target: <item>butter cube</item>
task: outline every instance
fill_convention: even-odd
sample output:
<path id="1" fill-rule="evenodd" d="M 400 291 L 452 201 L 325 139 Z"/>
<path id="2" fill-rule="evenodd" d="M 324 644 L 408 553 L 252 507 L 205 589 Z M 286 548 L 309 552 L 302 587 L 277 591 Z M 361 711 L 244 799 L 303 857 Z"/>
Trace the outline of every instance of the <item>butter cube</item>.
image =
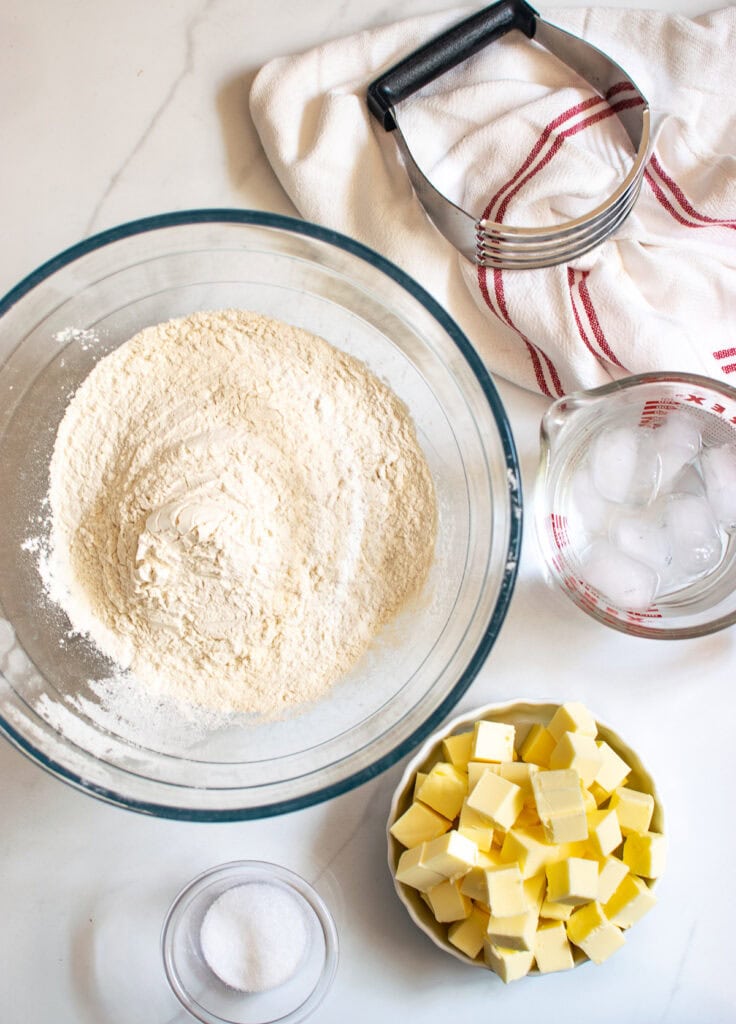
<path id="1" fill-rule="evenodd" d="M 550 757 L 549 763 L 550 769 L 571 769 L 576 771 L 586 788 L 593 783 L 601 767 L 602 757 L 594 738 L 588 735 L 572 732 L 565 732 L 560 737 Z"/>
<path id="2" fill-rule="evenodd" d="M 460 891 L 459 883 L 446 879 L 426 891 L 427 899 L 436 920 L 442 923 L 453 922 L 465 919 L 470 915 L 472 907 L 471 900 Z"/>
<path id="3" fill-rule="evenodd" d="M 572 857 L 547 865 L 546 871 L 547 881 L 547 899 L 554 902 L 563 903 L 574 906 L 588 903 L 596 899 L 598 890 L 598 865 L 596 861 L 583 858 Z"/>
<path id="4" fill-rule="evenodd" d="M 524 880 L 523 885 L 528 907 L 533 910 L 535 907 L 538 913 L 543 903 L 546 889 L 546 874 L 542 873 Z"/>
<path id="5" fill-rule="evenodd" d="M 487 938 L 494 944 L 504 948 L 525 951 L 533 951 L 534 942 L 538 920 L 538 916 L 535 910 L 529 910 L 513 916 L 495 917 L 492 913 L 489 919 L 487 930 Z"/>
<path id="6" fill-rule="evenodd" d="M 558 902 L 545 899 L 542 904 L 540 910 L 540 917 L 546 919 L 550 919 L 563 922 L 568 920 L 575 908 L 573 905 Z"/>
<path id="7" fill-rule="evenodd" d="M 631 833 L 626 837 L 623 848 L 623 860 L 633 874 L 652 879 L 659 877 L 664 871 L 666 859 L 666 838 L 659 833 L 649 832 L 643 833 Z"/>
<path id="8" fill-rule="evenodd" d="M 574 732 L 594 738 L 597 734 L 597 724 L 591 712 L 580 702 L 568 702 L 558 708 L 547 727 L 550 733 L 557 742 L 565 732 Z"/>
<path id="9" fill-rule="evenodd" d="M 593 962 L 600 964 L 624 944 L 625 939 L 621 930 L 609 922 L 597 900 L 576 910 L 567 923 L 566 928 L 569 940 L 583 950 Z"/>
<path id="10" fill-rule="evenodd" d="M 487 762 L 470 760 L 468 763 L 467 769 L 468 775 L 468 792 L 472 790 L 483 774 L 490 770 L 498 773 L 500 766 L 495 764 L 490 764 Z"/>
<path id="11" fill-rule="evenodd" d="M 501 723 L 480 720 L 476 722 L 472 744 L 471 760 L 490 762 L 499 762 L 513 761 L 514 751 L 515 727 Z"/>
<path id="12" fill-rule="evenodd" d="M 464 874 L 477 863 L 478 851 L 476 845 L 454 829 L 443 835 L 424 844 L 423 849 L 422 862 L 424 866 L 446 878 L 455 878 Z"/>
<path id="13" fill-rule="evenodd" d="M 513 916 L 526 912 L 529 908 L 523 882 L 522 876 L 518 865 L 514 864 L 492 869 L 487 872 L 488 902 L 493 917 L 499 918 Z"/>
<path id="14" fill-rule="evenodd" d="M 412 847 L 437 837 L 450 829 L 452 823 L 429 807 L 419 802 L 414 802 L 391 826 L 390 833 L 398 842 L 407 847 Z"/>
<path id="15" fill-rule="evenodd" d="M 540 770 L 537 765 L 526 763 L 522 761 L 515 762 L 506 762 L 501 764 L 499 770 L 499 775 L 508 781 L 513 783 L 521 788 L 523 793 L 525 803 L 533 801 L 533 793 L 531 781 L 532 776 Z"/>
<path id="16" fill-rule="evenodd" d="M 549 766 L 549 759 L 556 744 L 556 740 L 545 727 L 536 722 L 531 728 L 521 747 L 520 753 L 523 761 L 545 767 Z"/>
<path id="17" fill-rule="evenodd" d="M 532 826 L 539 826 L 541 822 L 533 801 L 529 804 L 525 803 L 515 823 L 515 827 L 520 827 L 524 828 Z"/>
<path id="18" fill-rule="evenodd" d="M 480 779 L 467 798 L 468 806 L 482 814 L 492 822 L 495 827 L 505 831 L 511 828 L 523 807 L 523 793 L 520 787 L 488 771 Z"/>
<path id="19" fill-rule="evenodd" d="M 401 854 L 396 871 L 396 879 L 400 882 L 423 892 L 442 881 L 444 876 L 440 873 L 427 867 L 422 860 L 426 844 L 407 849 Z"/>
<path id="20" fill-rule="evenodd" d="M 590 790 L 585 787 L 582 782 L 580 783 L 584 809 L 586 814 L 597 809 L 598 804 L 594 795 Z"/>
<path id="21" fill-rule="evenodd" d="M 543 872 L 550 858 L 551 847 L 546 843 L 543 829 L 539 826 L 527 828 L 516 828 L 511 830 L 506 834 L 501 851 L 501 860 L 507 863 L 515 862 L 519 865 L 523 878 L 529 878 Z"/>
<path id="22" fill-rule="evenodd" d="M 474 905 L 469 916 L 464 920 L 452 923 L 448 930 L 448 938 L 451 943 L 472 959 L 476 958 L 482 949 L 485 940 L 489 915 L 481 908 Z"/>
<path id="23" fill-rule="evenodd" d="M 625 929 L 631 926 L 644 916 L 656 904 L 656 898 L 644 881 L 628 873 L 604 907 L 604 911 L 611 923 Z"/>
<path id="24" fill-rule="evenodd" d="M 451 764 L 446 762 L 438 762 L 431 769 L 426 778 L 417 792 L 417 798 L 423 803 L 429 806 L 447 819 L 452 820 L 458 815 L 467 792 L 467 775 Z"/>
<path id="25" fill-rule="evenodd" d="M 477 864 L 464 875 L 460 881 L 460 891 L 465 895 L 474 900 L 487 906 L 489 905 L 488 876 L 489 869 L 501 866 L 500 856 L 496 853 L 487 853 L 479 852 Z"/>
<path id="26" fill-rule="evenodd" d="M 469 731 L 462 733 L 453 735 L 445 738 L 442 743 L 442 750 L 446 761 L 451 763 L 462 770 L 467 770 L 467 766 L 471 756 L 471 749 L 474 735 L 473 731 Z"/>
<path id="27" fill-rule="evenodd" d="M 424 781 L 427 777 L 427 773 L 418 771 L 416 774 L 414 786 L 412 799 L 417 800 L 418 791 Z"/>
<path id="28" fill-rule="evenodd" d="M 594 800 L 597 807 L 599 807 L 608 800 L 611 794 L 603 789 L 598 783 L 594 781 L 587 791 Z"/>
<path id="29" fill-rule="evenodd" d="M 605 905 L 629 872 L 628 867 L 617 857 L 609 856 L 601 860 L 599 866 L 598 893 L 598 902 Z"/>
<path id="30" fill-rule="evenodd" d="M 483 815 L 469 806 L 466 798 L 461 809 L 458 824 L 458 831 L 474 842 L 479 850 L 488 851 L 492 848 L 494 833 L 493 824 Z"/>
<path id="31" fill-rule="evenodd" d="M 618 820 L 615 810 L 594 810 L 587 814 L 589 842 L 596 855 L 600 859 L 609 855 L 620 845 L 623 839 Z"/>
<path id="32" fill-rule="evenodd" d="M 550 973 L 574 968 L 574 960 L 566 933 L 565 926 L 562 921 L 540 923 L 535 938 L 533 951 L 537 967 L 541 973 Z"/>
<path id="33" fill-rule="evenodd" d="M 519 979 L 527 975 L 532 965 L 533 955 L 532 951 L 522 951 L 510 949 L 499 946 L 486 938 L 484 945 L 484 959 L 487 964 L 501 979 L 505 984 Z"/>
<path id="34" fill-rule="evenodd" d="M 576 771 L 568 770 L 541 771 L 532 776 L 532 787 L 539 816 L 543 825 L 546 839 L 551 843 L 570 842 L 587 839 L 588 828 L 579 777 Z"/>
<path id="35" fill-rule="evenodd" d="M 619 787 L 612 793 L 609 808 L 615 810 L 618 818 L 622 834 L 627 835 L 633 832 L 645 833 L 649 830 L 654 808 L 654 800 L 653 795 L 625 787 Z"/>
<path id="36" fill-rule="evenodd" d="M 598 741 L 597 745 L 601 758 L 601 764 L 595 777 L 594 782 L 605 792 L 609 794 L 624 783 L 630 772 L 630 766 L 604 741 Z"/>

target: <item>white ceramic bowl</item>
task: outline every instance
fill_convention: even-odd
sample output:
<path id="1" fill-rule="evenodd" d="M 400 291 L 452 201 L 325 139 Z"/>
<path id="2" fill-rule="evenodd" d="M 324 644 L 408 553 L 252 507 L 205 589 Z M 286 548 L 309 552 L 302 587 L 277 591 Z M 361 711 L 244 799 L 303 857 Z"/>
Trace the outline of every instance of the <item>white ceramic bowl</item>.
<path id="1" fill-rule="evenodd" d="M 399 858 L 404 848 L 390 833 L 391 826 L 411 804 L 417 771 L 427 771 L 440 757 L 441 742 L 448 736 L 468 730 L 480 719 L 515 725 L 517 731 L 516 748 L 535 722 L 548 723 L 560 704 L 527 700 L 518 700 L 506 703 L 485 705 L 458 716 L 429 737 L 407 765 L 393 796 L 387 825 L 388 861 L 397 894 L 414 923 L 436 946 L 468 965 L 488 970 L 481 953 L 477 959 L 472 959 L 450 943 L 447 938 L 447 925 L 437 922 L 418 890 L 396 881 L 395 874 Z M 664 811 L 654 780 L 636 752 L 610 727 L 597 720 L 599 738 L 604 740 L 632 767 L 627 783 L 632 788 L 649 793 L 654 797 L 654 810 L 651 825 L 653 831 L 664 833 Z M 588 959 L 580 949 L 573 947 L 576 967 Z M 653 888 L 655 881 L 647 883 Z"/>

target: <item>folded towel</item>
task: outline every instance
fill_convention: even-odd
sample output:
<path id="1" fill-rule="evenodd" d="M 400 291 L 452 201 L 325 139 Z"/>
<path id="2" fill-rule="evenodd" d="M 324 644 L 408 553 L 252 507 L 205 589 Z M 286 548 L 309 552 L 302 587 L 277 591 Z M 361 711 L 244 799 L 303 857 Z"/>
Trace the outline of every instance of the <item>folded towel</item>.
<path id="1" fill-rule="evenodd" d="M 654 146 L 635 209 L 614 235 L 592 251 L 564 266 L 514 272 L 479 268 L 460 255 L 431 223 L 413 192 L 393 138 L 367 113 L 366 86 L 392 63 L 469 13 L 467 8 L 416 18 L 328 43 L 303 54 L 273 60 L 258 72 L 250 96 L 251 112 L 269 161 L 302 216 L 353 236 L 398 264 L 429 290 L 460 324 L 492 372 L 550 397 L 644 371 L 677 369 L 736 381 L 736 7 L 693 19 L 647 11 L 595 8 L 551 11 L 547 19 L 599 46 L 624 68 L 651 103 Z M 613 107 L 547 52 L 514 31 L 400 105 L 401 127 L 422 169 L 439 189 L 477 217 L 482 213 L 520 225 L 550 225 L 591 209 L 621 178 L 631 151 Z"/>

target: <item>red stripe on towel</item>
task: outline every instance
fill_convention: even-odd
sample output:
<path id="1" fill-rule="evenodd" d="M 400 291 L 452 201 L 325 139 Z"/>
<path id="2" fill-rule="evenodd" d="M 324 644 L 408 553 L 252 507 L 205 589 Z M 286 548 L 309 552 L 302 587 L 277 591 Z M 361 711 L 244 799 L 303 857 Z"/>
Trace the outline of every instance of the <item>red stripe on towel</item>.
<path id="1" fill-rule="evenodd" d="M 695 219 L 702 222 L 703 226 L 709 225 L 726 227 L 730 229 L 736 229 L 736 218 L 714 218 L 703 214 L 696 210 L 689 201 L 680 187 L 663 168 L 654 153 L 649 162 L 649 167 L 655 171 L 663 183 L 668 187 L 671 194 L 678 202 L 683 212 Z"/>

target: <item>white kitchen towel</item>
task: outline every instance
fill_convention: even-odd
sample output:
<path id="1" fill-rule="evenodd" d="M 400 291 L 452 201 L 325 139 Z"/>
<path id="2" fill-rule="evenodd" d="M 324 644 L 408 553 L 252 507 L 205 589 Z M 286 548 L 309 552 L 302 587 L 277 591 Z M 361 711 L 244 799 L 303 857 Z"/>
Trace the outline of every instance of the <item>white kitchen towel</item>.
<path id="1" fill-rule="evenodd" d="M 694 19 L 646 11 L 596 8 L 550 11 L 547 19 L 593 43 L 617 61 L 647 97 L 652 111 L 654 147 L 635 210 L 611 239 L 568 265 L 525 271 L 485 271 L 461 256 L 431 223 L 413 192 L 393 138 L 368 114 L 365 87 L 381 72 L 429 38 L 471 12 L 466 8 L 412 19 L 331 42 L 297 56 L 274 59 L 258 72 L 250 96 L 251 112 L 269 161 L 302 216 L 352 236 L 389 258 L 419 281 L 456 319 L 493 372 L 550 397 L 650 369 L 688 371 L 736 381 L 736 6 Z M 547 52 L 514 31 L 400 105 L 400 120 L 411 150 L 434 184 L 475 216 L 485 213 L 518 225 L 549 224 L 586 211 L 612 192 L 626 165 L 627 140 L 612 108 L 627 99 L 625 87 L 607 103 Z"/>

